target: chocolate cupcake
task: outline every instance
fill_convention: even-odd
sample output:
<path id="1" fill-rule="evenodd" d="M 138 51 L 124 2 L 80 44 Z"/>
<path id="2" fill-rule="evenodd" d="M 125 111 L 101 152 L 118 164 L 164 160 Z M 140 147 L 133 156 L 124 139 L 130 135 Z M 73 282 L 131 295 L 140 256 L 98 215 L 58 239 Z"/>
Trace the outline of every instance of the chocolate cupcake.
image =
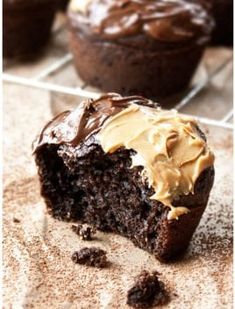
<path id="1" fill-rule="evenodd" d="M 225 45 L 229 46 L 233 45 L 233 0 L 211 0 L 212 2 L 212 13 L 215 19 L 216 25 L 215 29 L 212 35 L 212 43 L 216 45 Z"/>
<path id="2" fill-rule="evenodd" d="M 66 11 L 69 1 L 70 0 L 57 0 L 58 6 L 57 7 L 59 11 Z"/>
<path id="3" fill-rule="evenodd" d="M 130 0 L 93 0 L 87 1 L 73 0 L 69 8 L 70 42 L 76 68 L 80 76 L 86 83 L 99 88 L 103 91 L 113 91 L 125 94 L 140 94 L 149 97 L 160 98 L 168 96 L 181 91 L 189 84 L 192 76 L 200 60 L 213 28 L 213 22 L 207 11 L 202 5 L 182 0 L 177 1 L 167 0 L 142 0 L 138 1 Z"/>
<path id="4" fill-rule="evenodd" d="M 9 58 L 13 57 L 26 59 L 36 56 L 48 42 L 56 10 L 55 0 L 3 0 L 3 56 Z"/>
<path id="5" fill-rule="evenodd" d="M 125 97 L 115 94 L 108 94 L 95 101 L 91 100 L 84 101 L 72 112 L 67 111 L 57 116 L 45 126 L 34 145 L 34 153 L 41 184 L 41 193 L 45 200 L 49 213 L 56 218 L 64 220 L 78 220 L 90 224 L 103 231 L 111 231 L 127 237 L 136 245 L 152 253 L 159 259 L 164 261 L 174 258 L 186 249 L 205 209 L 214 178 L 214 157 L 207 145 L 205 136 L 198 127 L 196 121 L 188 117 L 178 115 L 176 111 L 164 111 L 149 100 L 137 96 Z"/>
<path id="6" fill-rule="evenodd" d="M 189 2 L 200 3 L 204 6 L 213 17 L 215 22 L 215 26 L 212 35 L 211 41 L 212 45 L 222 45 L 229 46 L 233 45 L 233 0 L 188 0 Z"/>

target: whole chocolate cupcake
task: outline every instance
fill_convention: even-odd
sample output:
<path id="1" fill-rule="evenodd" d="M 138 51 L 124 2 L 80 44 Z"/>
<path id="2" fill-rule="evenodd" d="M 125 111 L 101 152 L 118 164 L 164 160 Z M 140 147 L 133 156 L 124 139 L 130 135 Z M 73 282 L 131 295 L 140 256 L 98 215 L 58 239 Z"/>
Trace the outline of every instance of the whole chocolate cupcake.
<path id="1" fill-rule="evenodd" d="M 38 54 L 48 41 L 50 36 L 51 29 L 56 10 L 55 0 L 3 0 L 3 56 L 9 58 L 13 57 L 26 59 L 29 57 L 33 57 Z"/>
<path id="2" fill-rule="evenodd" d="M 202 55 L 205 46 L 209 40 L 213 26 L 213 22 L 207 11 L 202 5 L 182 0 L 177 1 L 169 0 L 92 0 L 88 1 L 72 0 L 69 10 L 70 32 L 70 42 L 76 68 L 79 74 L 84 81 L 105 91 L 113 91 L 125 94 L 142 94 L 149 97 L 161 98 L 176 93 L 187 87 Z"/>
<path id="3" fill-rule="evenodd" d="M 160 260 L 168 260 L 175 257 L 186 249 L 205 209 L 214 178 L 214 157 L 207 144 L 205 136 L 200 130 L 195 120 L 189 117 L 180 115 L 175 111 L 164 111 L 154 103 L 140 96 L 123 97 L 117 94 L 108 94 L 95 101 L 91 100 L 84 101 L 72 112 L 67 111 L 60 114 L 45 126 L 34 145 L 34 152 L 41 184 L 41 192 L 46 202 L 49 212 L 56 218 L 64 220 L 79 220 L 93 225 L 101 230 L 118 233 L 128 238 L 136 245 L 152 253 Z"/>

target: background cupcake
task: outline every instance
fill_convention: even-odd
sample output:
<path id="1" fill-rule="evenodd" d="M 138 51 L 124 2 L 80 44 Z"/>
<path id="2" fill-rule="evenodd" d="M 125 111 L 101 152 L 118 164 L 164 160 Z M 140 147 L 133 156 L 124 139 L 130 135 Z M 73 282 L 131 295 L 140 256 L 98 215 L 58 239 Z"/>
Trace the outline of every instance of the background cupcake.
<path id="1" fill-rule="evenodd" d="M 4 57 L 11 57 L 24 58 L 33 57 L 45 46 L 49 39 L 50 33 L 56 10 L 55 0 L 3 0 L 3 53 Z"/>
<path id="2" fill-rule="evenodd" d="M 211 0 L 212 2 L 212 13 L 215 19 L 216 25 L 215 29 L 212 36 L 212 43 L 217 44 L 228 45 L 233 45 L 233 0 Z"/>
<path id="3" fill-rule="evenodd" d="M 69 0 L 57 0 L 58 5 L 57 3 L 58 10 L 62 11 L 66 11 L 68 3 L 69 3 Z"/>
<path id="4" fill-rule="evenodd" d="M 149 97 L 160 98 L 176 93 L 187 87 L 202 55 L 204 48 L 209 40 L 213 25 L 213 21 L 208 12 L 200 3 L 193 3 L 183 0 L 175 1 L 169 0 L 165 1 L 145 0 L 136 1 L 126 0 L 91 0 L 85 1 L 73 0 L 70 5 L 69 14 L 70 36 L 70 42 L 76 68 L 79 74 L 84 81 L 105 91 L 113 91 L 125 94 L 141 94 Z"/>
<path id="5" fill-rule="evenodd" d="M 188 0 L 189 2 L 200 3 L 207 9 L 213 17 L 215 21 L 215 27 L 212 33 L 212 37 L 211 42 L 214 45 L 222 45 L 229 46 L 233 45 L 233 0 Z"/>

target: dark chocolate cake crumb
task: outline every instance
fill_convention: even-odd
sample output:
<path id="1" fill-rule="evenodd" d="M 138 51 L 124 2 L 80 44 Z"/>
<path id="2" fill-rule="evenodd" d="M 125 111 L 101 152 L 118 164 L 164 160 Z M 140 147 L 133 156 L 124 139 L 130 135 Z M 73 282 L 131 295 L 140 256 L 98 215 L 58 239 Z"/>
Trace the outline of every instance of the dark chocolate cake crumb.
<path id="1" fill-rule="evenodd" d="M 76 234 L 80 236 L 82 240 L 84 240 L 91 241 L 96 232 L 96 229 L 86 224 L 82 225 L 83 224 L 79 224 L 77 225 L 72 225 L 72 229 Z"/>
<path id="2" fill-rule="evenodd" d="M 148 271 L 144 271 L 136 278 L 134 286 L 128 291 L 127 298 L 127 304 L 134 308 L 149 308 L 153 306 L 161 305 L 165 304 L 168 300 L 168 296 L 165 289 L 164 284 L 158 280 L 158 273 L 156 272 L 149 273 Z"/>
<path id="3" fill-rule="evenodd" d="M 21 221 L 17 218 L 14 217 L 13 220 L 14 223 L 20 223 Z"/>
<path id="4" fill-rule="evenodd" d="M 89 248 L 85 247 L 78 251 L 75 251 L 72 256 L 72 261 L 75 263 L 101 268 L 105 267 L 109 264 L 108 263 L 106 255 L 106 251 L 96 247 L 93 247 Z"/>

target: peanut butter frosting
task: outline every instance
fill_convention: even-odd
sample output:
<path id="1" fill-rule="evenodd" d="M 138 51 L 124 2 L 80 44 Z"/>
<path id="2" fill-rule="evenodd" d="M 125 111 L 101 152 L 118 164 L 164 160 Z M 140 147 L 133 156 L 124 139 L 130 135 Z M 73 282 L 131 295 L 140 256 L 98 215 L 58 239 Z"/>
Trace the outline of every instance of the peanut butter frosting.
<path id="1" fill-rule="evenodd" d="M 67 111 L 60 114 L 50 121 L 44 128 L 34 144 L 34 152 L 38 151 L 44 144 L 69 144 L 76 148 L 92 135 L 106 153 L 112 153 L 123 147 L 134 150 L 136 154 L 132 158 L 132 168 L 136 166 L 144 167 L 141 173 L 143 181 L 147 181 L 148 185 L 154 189 L 154 194 L 149 198 L 159 201 L 170 209 L 167 219 L 176 219 L 181 215 L 187 213 L 188 209 L 184 207 L 173 207 L 174 202 L 183 195 L 187 195 L 194 192 L 194 184 L 204 169 L 213 165 L 214 161 L 214 156 L 200 133 L 195 120 L 190 117 L 179 115 L 175 110 L 167 111 L 162 110 L 156 103 L 139 96 L 123 97 L 114 93 L 101 96 L 99 99 L 83 101 L 74 111 Z"/>
<path id="2" fill-rule="evenodd" d="M 214 160 L 214 156 L 207 146 L 206 142 L 199 136 L 196 126 L 195 120 L 185 116 L 179 116 L 176 111 L 164 111 L 159 108 L 154 109 L 133 104 L 124 110 L 107 120 L 100 131 L 98 137 L 102 147 L 106 153 L 112 153 L 122 147 L 135 150 L 136 154 L 132 158 L 132 167 L 137 166 L 143 166 L 142 177 L 148 181 L 149 186 L 154 188 L 155 194 L 149 198 L 162 202 L 166 206 L 172 208 L 168 214 L 168 219 L 176 219 L 181 215 L 188 212 L 188 209 L 184 207 L 175 207 L 171 204 L 181 195 L 186 195 L 193 193 L 196 180 L 203 170 L 213 165 Z"/>
<path id="3" fill-rule="evenodd" d="M 210 33 L 213 27 L 213 22 L 207 11 L 201 4 L 183 0 L 93 0 L 72 0 L 69 11 L 77 14 L 77 18 L 80 29 L 83 29 L 86 33 L 90 32 L 93 35 L 97 35 L 104 39 L 110 40 L 117 39 L 121 37 L 128 37 L 142 33 L 155 40 L 166 42 L 179 42 L 196 38 L 203 41 L 207 40 Z"/>

